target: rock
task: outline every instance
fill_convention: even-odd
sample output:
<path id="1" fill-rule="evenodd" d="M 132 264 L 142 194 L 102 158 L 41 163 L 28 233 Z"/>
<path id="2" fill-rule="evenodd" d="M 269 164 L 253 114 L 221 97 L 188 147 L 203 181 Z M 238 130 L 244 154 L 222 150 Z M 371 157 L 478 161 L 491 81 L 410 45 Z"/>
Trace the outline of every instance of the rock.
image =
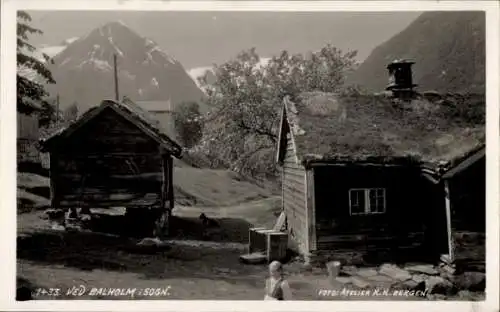
<path id="1" fill-rule="evenodd" d="M 441 273 L 443 274 L 443 273 L 447 275 L 454 275 L 456 271 L 456 268 L 454 266 L 445 264 L 441 267 L 440 268 Z"/>
<path id="2" fill-rule="evenodd" d="M 428 275 L 422 274 L 416 274 L 412 276 L 412 280 L 418 283 L 425 282 L 429 277 Z"/>
<path id="3" fill-rule="evenodd" d="M 139 243 L 138 241 L 137 246 L 159 246 L 163 243 L 157 238 L 143 238 Z"/>
<path id="4" fill-rule="evenodd" d="M 367 269 L 363 268 L 365 269 L 359 269 L 356 274 L 357 275 L 363 277 L 370 277 L 378 275 L 378 272 L 374 269 Z"/>
<path id="5" fill-rule="evenodd" d="M 408 280 L 412 278 L 411 274 L 407 271 L 400 268 L 395 265 L 391 264 L 385 264 L 380 267 L 379 272 L 380 274 L 388 276 L 393 279 L 395 280 L 402 281 Z"/>
<path id="6" fill-rule="evenodd" d="M 477 291 L 484 291 L 486 287 L 486 278 L 485 273 L 477 272 L 464 272 L 464 273 L 454 278 L 454 281 L 457 287 L 462 290 Z"/>
<path id="7" fill-rule="evenodd" d="M 392 283 L 395 281 L 388 276 L 382 275 L 377 274 L 377 275 L 365 277 L 366 279 L 366 280 L 379 283 L 388 283 L 386 284 Z"/>
<path id="8" fill-rule="evenodd" d="M 81 214 L 80 220 L 85 221 L 90 221 L 92 218 L 92 216 L 87 214 L 83 214 L 82 216 Z"/>
<path id="9" fill-rule="evenodd" d="M 366 288 L 370 286 L 370 283 L 360 277 L 356 276 L 352 277 L 351 278 L 352 284 L 357 287 L 362 289 Z"/>
<path id="10" fill-rule="evenodd" d="M 428 290 L 429 294 L 439 294 L 448 295 L 453 293 L 454 291 L 454 286 L 450 281 L 443 278 L 439 276 L 431 276 L 425 281 L 426 289 Z"/>
<path id="11" fill-rule="evenodd" d="M 464 299 L 468 299 L 472 297 L 473 296 L 471 292 L 468 290 L 462 290 L 460 291 L 459 291 L 457 295 L 458 295 L 459 298 Z"/>
<path id="12" fill-rule="evenodd" d="M 337 283 L 338 282 L 345 285 L 346 284 L 351 284 L 352 282 L 352 281 L 351 277 L 337 277 L 334 279 Z"/>
<path id="13" fill-rule="evenodd" d="M 57 223 L 53 223 L 52 225 L 51 223 L 51 229 L 59 231 L 64 231 L 66 230 L 65 226 L 62 225 Z"/>
<path id="14" fill-rule="evenodd" d="M 440 273 L 439 272 L 433 265 L 427 264 L 429 265 L 414 265 L 405 267 L 406 270 L 411 273 L 423 273 L 429 275 L 437 275 Z"/>
<path id="15" fill-rule="evenodd" d="M 402 283 L 403 288 L 407 289 L 411 289 L 411 290 L 416 288 L 419 284 L 419 283 L 411 279 L 410 279 L 403 282 Z"/>
<path id="16" fill-rule="evenodd" d="M 399 287 L 397 288 L 401 288 L 409 290 L 418 290 L 423 291 L 427 288 L 426 287 L 425 281 L 418 282 L 412 279 L 411 279 L 403 282 L 398 285 Z"/>
<path id="17" fill-rule="evenodd" d="M 340 271 L 343 274 L 350 276 L 356 275 L 356 274 L 358 270 L 355 266 L 343 266 Z"/>

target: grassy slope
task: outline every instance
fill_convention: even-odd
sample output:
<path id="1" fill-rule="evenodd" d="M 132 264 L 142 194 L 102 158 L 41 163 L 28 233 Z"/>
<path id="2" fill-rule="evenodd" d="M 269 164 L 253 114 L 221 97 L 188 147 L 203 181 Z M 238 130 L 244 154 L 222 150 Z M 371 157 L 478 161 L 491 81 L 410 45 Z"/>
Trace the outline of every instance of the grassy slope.
<path id="1" fill-rule="evenodd" d="M 185 167 L 180 168 L 174 168 L 174 182 L 176 201 L 183 205 L 212 206 L 231 206 L 240 203 L 269 197 L 273 194 L 269 191 L 248 181 L 244 180 L 235 173 L 224 170 L 219 170 L 201 169 Z"/>
<path id="2" fill-rule="evenodd" d="M 199 169 L 186 166 L 174 168 L 174 183 L 176 200 L 178 204 L 185 206 L 197 205 L 206 207 L 232 206 L 241 203 L 267 198 L 273 195 L 268 189 L 259 186 L 245 180 L 233 172 L 222 170 Z M 48 200 L 49 194 L 49 179 L 35 174 L 30 173 L 20 172 L 18 175 L 18 199 L 27 206 L 31 205 L 34 207 L 45 207 L 49 204 Z"/>
<path id="3" fill-rule="evenodd" d="M 386 65 L 395 59 L 406 58 L 416 61 L 414 68 L 414 79 L 420 90 L 435 90 L 440 92 L 453 91 L 461 91 L 484 92 L 485 72 L 485 15 L 481 12 L 426 12 L 401 32 L 377 47 L 350 78 L 351 82 L 359 85 L 368 90 L 377 92 L 384 90 L 388 82 Z"/>

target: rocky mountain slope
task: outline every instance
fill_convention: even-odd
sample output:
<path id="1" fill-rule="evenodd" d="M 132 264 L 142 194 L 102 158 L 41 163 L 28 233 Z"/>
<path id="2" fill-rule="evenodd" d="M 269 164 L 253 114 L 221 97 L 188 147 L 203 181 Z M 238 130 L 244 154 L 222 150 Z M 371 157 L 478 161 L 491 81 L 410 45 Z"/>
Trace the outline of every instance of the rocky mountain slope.
<path id="1" fill-rule="evenodd" d="M 189 101 L 199 101 L 204 95 L 187 73 L 182 64 L 160 49 L 156 43 L 139 35 L 120 22 L 112 22 L 95 29 L 88 34 L 73 41 L 54 56 L 54 63 L 50 68 L 57 83 L 48 88 L 53 97 L 59 93 L 62 110 L 76 101 L 81 110 L 97 105 L 105 98 L 115 98 L 113 65 L 113 54 L 117 55 L 119 90 L 120 99 L 125 96 L 138 101 L 171 101 L 173 106 Z"/>
<path id="2" fill-rule="evenodd" d="M 371 91 L 379 91 L 385 88 L 387 84 L 386 65 L 395 59 L 406 58 L 415 61 L 414 72 L 414 80 L 419 86 L 419 90 L 435 90 L 441 92 L 484 92 L 485 74 L 485 14 L 481 12 L 449 12 L 426 12 L 420 16 L 404 30 L 373 50 L 371 54 L 360 66 L 350 80 L 351 83 L 357 84 Z"/>

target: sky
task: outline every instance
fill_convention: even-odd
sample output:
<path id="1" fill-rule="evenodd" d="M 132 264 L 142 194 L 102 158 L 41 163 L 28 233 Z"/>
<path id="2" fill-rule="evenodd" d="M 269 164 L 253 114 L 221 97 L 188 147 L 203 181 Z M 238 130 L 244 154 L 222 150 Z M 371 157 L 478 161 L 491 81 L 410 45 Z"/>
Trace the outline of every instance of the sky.
<path id="1" fill-rule="evenodd" d="M 64 40 L 69 38 L 83 36 L 95 28 L 112 21 L 122 21 L 136 32 L 157 42 L 163 50 L 182 63 L 186 69 L 208 66 L 221 63 L 236 56 L 240 51 L 255 47 L 261 57 L 270 57 L 286 50 L 292 53 L 304 53 L 317 50 L 326 45 L 331 44 L 345 51 L 358 50 L 358 60 L 363 61 L 374 48 L 402 30 L 421 14 L 420 12 L 206 12 L 178 12 L 104 11 L 30 11 L 33 26 L 42 30 L 44 34 L 40 36 L 33 36 L 30 41 L 36 45 L 58 45 Z"/>

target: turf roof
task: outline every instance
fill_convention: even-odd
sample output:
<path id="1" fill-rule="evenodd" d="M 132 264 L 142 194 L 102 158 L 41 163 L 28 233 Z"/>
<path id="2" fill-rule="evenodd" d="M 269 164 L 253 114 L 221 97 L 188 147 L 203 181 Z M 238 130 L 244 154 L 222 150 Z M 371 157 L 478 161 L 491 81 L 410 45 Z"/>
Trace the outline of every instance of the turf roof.
<path id="1" fill-rule="evenodd" d="M 427 97 L 420 96 L 410 101 L 402 101 L 393 99 L 384 95 L 364 95 L 360 94 L 342 95 L 318 92 L 301 93 L 294 99 L 285 98 L 285 116 L 292 132 L 299 161 L 306 163 L 314 161 L 335 162 L 375 162 L 380 163 L 415 162 L 435 168 L 449 166 L 485 145 L 484 95 L 447 95 Z"/>

